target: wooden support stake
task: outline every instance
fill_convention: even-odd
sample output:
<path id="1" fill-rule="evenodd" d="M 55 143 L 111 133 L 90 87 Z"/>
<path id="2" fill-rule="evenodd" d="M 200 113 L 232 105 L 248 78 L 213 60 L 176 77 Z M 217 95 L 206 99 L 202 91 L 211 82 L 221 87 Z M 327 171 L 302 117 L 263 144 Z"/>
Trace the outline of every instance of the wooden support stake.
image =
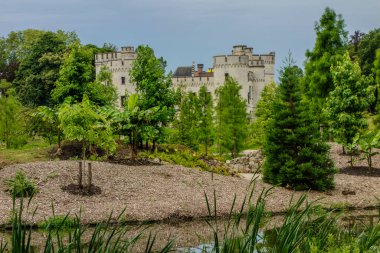
<path id="1" fill-rule="evenodd" d="M 79 167 L 78 182 L 79 188 L 82 189 L 83 187 L 82 180 L 83 170 L 83 166 L 82 161 L 79 161 Z"/>
<path id="2" fill-rule="evenodd" d="M 88 165 L 88 188 L 90 188 L 92 184 L 92 163 L 89 162 Z"/>

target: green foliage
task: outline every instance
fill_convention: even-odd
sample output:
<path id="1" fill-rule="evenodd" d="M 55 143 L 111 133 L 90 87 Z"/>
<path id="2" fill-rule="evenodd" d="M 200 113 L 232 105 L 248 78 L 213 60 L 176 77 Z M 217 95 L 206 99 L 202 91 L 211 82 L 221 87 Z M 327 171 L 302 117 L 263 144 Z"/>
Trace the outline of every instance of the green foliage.
<path id="1" fill-rule="evenodd" d="M 108 105 L 112 105 L 116 98 L 116 92 L 114 86 L 109 81 L 109 75 L 106 69 L 102 69 L 102 73 L 97 81 L 95 78 L 95 68 L 93 64 L 93 52 L 92 50 L 80 45 L 79 43 L 75 43 L 70 47 L 70 52 L 65 55 L 64 60 L 59 72 L 59 77 L 56 83 L 56 87 L 52 92 L 52 96 L 55 102 L 62 103 L 66 98 L 70 97 L 73 101 L 80 102 L 85 94 L 91 101 L 93 103 L 100 106 Z M 102 82 L 109 82 L 107 85 L 103 85 Z"/>
<path id="2" fill-rule="evenodd" d="M 131 82 L 136 84 L 136 90 L 139 95 L 138 107 L 143 111 L 153 108 L 159 108 L 155 115 L 146 126 L 148 128 L 155 128 L 157 133 L 145 136 L 144 140 L 152 140 L 154 144 L 159 138 L 163 138 L 162 128 L 166 126 L 172 119 L 175 113 L 174 105 L 175 101 L 175 97 L 172 88 L 171 75 L 166 75 L 165 72 L 166 62 L 161 58 L 156 58 L 153 51 L 150 47 L 141 45 L 136 50 L 137 56 L 133 63 L 129 74 Z"/>
<path id="3" fill-rule="evenodd" d="M 11 82 L 15 79 L 17 70 L 18 70 L 21 61 L 22 61 L 29 55 L 30 49 L 37 41 L 40 37 L 45 31 L 30 29 L 20 31 L 13 31 L 8 34 L 8 36 L 0 38 L 0 79 L 5 79 L 9 82 Z"/>
<path id="4" fill-rule="evenodd" d="M 52 105 L 53 103 L 50 93 L 54 88 L 55 83 L 58 78 L 59 69 L 62 63 L 62 56 L 66 46 L 65 40 L 57 34 L 52 32 L 44 32 L 38 38 L 30 47 L 28 53 L 21 61 L 18 69 L 16 78 L 13 83 L 22 104 L 29 106 Z"/>
<path id="5" fill-rule="evenodd" d="M 56 108 L 52 108 L 45 106 L 39 106 L 33 114 L 32 112 L 33 126 L 33 130 L 37 134 L 47 139 L 51 145 L 55 139 L 56 136 L 59 149 L 61 146 L 61 138 L 62 136 L 58 114 L 58 110 Z"/>
<path id="6" fill-rule="evenodd" d="M 75 219 L 67 215 L 63 216 L 64 215 L 55 215 L 51 217 L 50 217 L 46 220 L 45 221 L 38 224 L 38 228 L 47 229 L 63 229 L 74 228 L 78 226 L 78 225 Z"/>
<path id="7" fill-rule="evenodd" d="M 216 118 L 217 123 L 216 130 L 217 137 L 220 148 L 220 154 L 222 149 L 229 151 L 234 158 L 236 157 L 243 148 L 244 142 L 247 134 L 248 123 L 246 109 L 246 102 L 241 98 L 240 93 L 241 86 L 232 78 L 227 78 L 223 86 L 219 88 L 216 92 L 218 99 L 216 110 L 217 117 Z"/>
<path id="8" fill-rule="evenodd" d="M 326 8 L 318 23 L 315 24 L 316 39 L 314 47 L 312 51 L 306 51 L 305 76 L 303 84 L 303 88 L 306 96 L 314 102 L 311 105 L 315 114 L 320 116 L 322 108 L 323 108 L 324 100 L 334 88 L 330 67 L 340 60 L 344 52 L 347 39 L 347 33 L 344 28 L 345 28 L 344 20 L 342 19 L 341 15 L 337 15 L 332 9 Z"/>
<path id="9" fill-rule="evenodd" d="M 0 96 L 0 141 L 5 143 L 6 148 L 12 148 L 19 147 L 26 144 L 26 137 L 24 134 L 24 121 L 22 115 L 22 108 L 20 104 L 12 94 L 12 88 L 4 95 Z"/>
<path id="10" fill-rule="evenodd" d="M 213 122 L 213 99 L 211 93 L 207 89 L 204 84 L 200 89 L 198 95 L 199 118 L 199 120 L 197 135 L 198 142 L 204 146 L 205 150 L 205 155 L 208 156 L 208 148 L 213 144 L 215 132 Z"/>
<path id="11" fill-rule="evenodd" d="M 354 141 L 355 143 L 358 142 L 365 159 L 367 160 L 367 163 L 370 169 L 372 169 L 372 157 L 377 154 L 378 154 L 378 152 L 374 152 L 373 149 L 376 148 L 380 147 L 380 131 L 376 130 L 371 130 L 362 135 L 358 134 L 355 136 Z"/>
<path id="12" fill-rule="evenodd" d="M 65 227 L 66 222 L 59 222 L 48 225 L 45 232 L 46 236 L 41 251 L 47 253 L 59 253 L 63 252 L 72 253 L 122 253 L 135 252 L 135 242 L 143 240 L 143 232 L 139 232 L 132 236 L 126 233 L 131 231 L 129 226 L 122 225 L 124 212 L 114 218 L 111 212 L 107 221 L 98 223 L 88 234 L 86 228 L 82 223 L 80 213 L 73 219 L 66 217 L 71 220 L 72 229 L 67 229 L 64 233 L 60 233 Z M 32 247 L 32 241 L 33 225 L 27 224 L 24 220 L 25 213 L 33 213 L 32 218 L 34 213 L 24 207 L 24 199 L 22 198 L 19 205 L 13 199 L 11 241 L 9 245 L 0 238 L 0 253 L 31 253 L 36 252 L 34 247 Z M 156 236 L 150 233 L 146 242 L 144 252 L 149 253 L 154 252 L 167 253 L 172 251 L 173 241 L 172 239 L 160 249 L 152 250 L 155 248 Z M 51 225 L 56 224 L 56 226 Z"/>
<path id="13" fill-rule="evenodd" d="M 184 93 L 181 101 L 179 107 L 179 112 L 178 119 L 175 125 L 176 125 L 179 134 L 178 138 L 180 143 L 185 145 L 193 149 L 198 149 L 197 133 L 199 122 L 199 118 L 200 114 L 199 109 L 198 99 L 196 94 L 192 92 L 189 93 Z"/>
<path id="14" fill-rule="evenodd" d="M 375 74 L 376 81 L 377 85 L 380 85 L 380 47 L 376 52 L 376 58 L 374 62 L 374 66 L 373 71 Z"/>
<path id="15" fill-rule="evenodd" d="M 139 94 L 133 94 L 129 96 L 125 106 L 120 110 L 113 107 L 106 107 L 100 108 L 99 112 L 110 124 L 112 128 L 114 133 L 119 135 L 128 136 L 129 143 L 132 145 L 133 156 L 136 154 L 136 148 L 140 137 L 144 137 L 147 139 L 153 138 L 158 135 L 158 130 L 154 127 L 149 124 L 156 116 L 159 112 L 160 107 L 153 107 L 144 111 L 138 106 Z"/>
<path id="16" fill-rule="evenodd" d="M 267 127 L 266 141 L 264 148 L 265 161 L 263 167 L 264 168 L 263 175 L 265 181 L 277 185 L 285 186 L 293 188 L 297 190 L 302 189 L 308 189 L 325 190 L 333 187 L 333 175 L 335 171 L 333 163 L 329 158 L 328 153 L 329 148 L 325 143 L 321 141 L 317 123 L 308 110 L 308 106 L 301 99 L 301 92 L 300 85 L 303 71 L 289 62 L 287 66 L 282 69 L 280 73 L 280 84 L 277 88 L 275 98 L 272 109 L 272 119 Z"/>
<path id="17" fill-rule="evenodd" d="M 140 152 L 139 155 L 140 157 L 152 159 L 157 158 L 161 161 L 167 162 L 172 164 L 176 164 L 191 168 L 197 168 L 202 171 L 206 171 L 224 175 L 230 175 L 229 170 L 224 167 L 220 166 L 211 166 L 207 164 L 203 158 L 200 153 L 195 152 L 189 148 L 185 146 L 177 145 L 160 145 L 160 151 L 156 151 L 152 153 L 144 152 Z"/>
<path id="18" fill-rule="evenodd" d="M 250 138 L 251 145 L 261 147 L 264 145 L 265 139 L 265 133 L 269 123 L 272 118 L 272 106 L 274 102 L 275 95 L 276 89 L 276 84 L 273 82 L 264 87 L 263 91 L 261 93 L 259 101 L 256 105 L 255 116 L 254 120 L 251 125 L 250 130 L 251 131 Z"/>
<path id="19" fill-rule="evenodd" d="M 374 66 L 374 64 L 376 57 L 376 52 L 380 47 L 380 28 L 379 28 L 372 30 L 363 36 L 359 44 L 358 54 L 359 56 L 359 63 L 362 70 L 363 74 L 368 76 L 372 74 L 373 72 L 372 70 Z"/>
<path id="20" fill-rule="evenodd" d="M 326 103 L 326 112 L 335 140 L 345 146 L 352 144 L 355 135 L 367 127 L 367 121 L 364 115 L 369 106 L 374 100 L 374 89 L 371 85 L 373 79 L 362 75 L 358 63 L 352 63 L 347 52 L 342 61 L 337 63 L 331 70 L 335 88 L 328 97 Z"/>
<path id="21" fill-rule="evenodd" d="M 12 178 L 5 180 L 5 185 L 7 186 L 7 190 L 12 196 L 19 197 L 29 197 L 35 195 L 38 191 L 37 187 L 34 182 L 30 181 L 27 177 L 24 171 L 20 170 L 18 170 L 13 178 Z"/>
<path id="22" fill-rule="evenodd" d="M 81 103 L 71 105 L 67 102 L 63 104 L 58 113 L 60 123 L 60 127 L 67 140 L 78 141 L 82 143 L 83 154 L 81 155 L 84 161 L 86 156 L 85 154 L 87 149 L 92 145 L 102 148 L 110 153 L 115 152 L 116 146 L 110 124 L 103 116 L 98 113 L 97 108 L 88 98 L 85 94 Z"/>

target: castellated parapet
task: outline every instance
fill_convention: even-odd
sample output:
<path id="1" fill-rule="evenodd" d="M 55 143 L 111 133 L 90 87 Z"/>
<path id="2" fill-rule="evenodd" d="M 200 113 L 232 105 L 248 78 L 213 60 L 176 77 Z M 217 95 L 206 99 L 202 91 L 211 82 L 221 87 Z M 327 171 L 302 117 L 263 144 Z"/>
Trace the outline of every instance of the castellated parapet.
<path id="1" fill-rule="evenodd" d="M 266 84 L 274 81 L 274 75 L 275 53 L 271 52 L 268 54 L 254 54 L 253 48 L 245 45 L 235 45 L 230 55 L 218 55 L 213 57 L 213 67 L 205 71 L 202 64 L 197 64 L 197 69 L 194 62 L 192 66 L 178 67 L 172 77 L 173 88 L 183 87 L 186 91 L 193 92 L 198 92 L 203 83 L 213 95 L 215 90 L 222 85 L 227 77 L 233 77 L 242 87 L 240 94 L 247 103 L 247 112 L 252 113 L 260 97 L 260 94 Z M 126 93 L 131 94 L 135 92 L 135 84 L 130 83 L 129 73 L 133 60 L 137 58 L 133 47 L 122 47 L 121 52 L 98 54 L 95 57 L 96 71 L 98 74 L 102 66 L 106 66 L 111 70 L 113 84 L 116 85 L 119 98 L 119 104 L 121 105 Z"/>
<path id="2" fill-rule="evenodd" d="M 194 65 L 190 67 L 178 67 L 172 78 L 174 87 L 177 87 L 181 85 L 188 91 L 197 92 L 202 84 L 206 85 L 210 92 L 214 93 L 216 89 L 224 84 L 226 77 L 233 77 L 242 87 L 240 94 L 247 103 L 247 111 L 252 114 L 260 97 L 261 92 L 267 83 L 268 84 L 274 81 L 274 75 L 275 53 L 271 52 L 268 54 L 253 54 L 253 48 L 243 45 L 237 45 L 234 46 L 230 55 L 218 55 L 213 57 L 213 68 L 207 72 L 198 70 L 198 71 L 195 70 Z M 198 73 L 209 74 L 206 80 L 202 80 L 203 76 Z"/>

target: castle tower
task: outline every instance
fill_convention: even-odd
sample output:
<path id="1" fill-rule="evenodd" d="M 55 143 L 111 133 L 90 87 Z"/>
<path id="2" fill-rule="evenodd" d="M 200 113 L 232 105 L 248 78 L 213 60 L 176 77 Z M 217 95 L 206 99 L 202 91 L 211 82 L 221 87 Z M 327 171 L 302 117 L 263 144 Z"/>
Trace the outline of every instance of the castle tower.
<path id="1" fill-rule="evenodd" d="M 118 96 L 118 105 L 122 107 L 127 93 L 128 94 L 136 93 L 135 92 L 136 87 L 135 84 L 130 83 L 130 79 L 129 72 L 131 68 L 133 62 L 136 58 L 137 54 L 132 46 L 125 46 L 127 47 L 122 47 L 120 52 L 104 53 L 100 53 L 95 55 L 95 63 L 96 73 L 99 73 L 102 67 L 102 66 L 106 66 L 112 74 L 112 83 L 116 88 Z"/>

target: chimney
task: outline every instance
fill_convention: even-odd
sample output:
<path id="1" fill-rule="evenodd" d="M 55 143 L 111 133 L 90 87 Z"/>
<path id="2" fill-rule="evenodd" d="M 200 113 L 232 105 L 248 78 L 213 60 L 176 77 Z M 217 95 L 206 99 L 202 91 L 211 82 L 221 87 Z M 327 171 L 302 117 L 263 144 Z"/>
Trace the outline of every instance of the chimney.
<path id="1" fill-rule="evenodd" d="M 198 75 L 201 75 L 203 71 L 203 64 L 197 64 L 198 71 Z"/>

